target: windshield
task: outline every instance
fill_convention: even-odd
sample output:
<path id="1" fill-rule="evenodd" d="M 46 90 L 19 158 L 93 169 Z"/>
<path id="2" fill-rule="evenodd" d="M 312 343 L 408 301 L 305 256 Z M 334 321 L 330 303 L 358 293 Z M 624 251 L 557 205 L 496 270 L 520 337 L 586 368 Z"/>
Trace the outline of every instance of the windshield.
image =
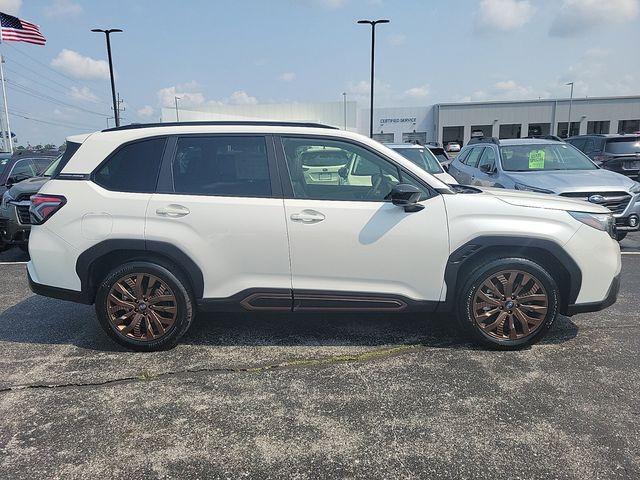
<path id="1" fill-rule="evenodd" d="M 436 157 L 439 162 L 447 162 L 450 160 L 443 148 L 429 148 L 430 152 Z"/>
<path id="2" fill-rule="evenodd" d="M 530 171 L 575 170 L 593 170 L 598 168 L 583 154 L 574 147 L 566 144 L 529 144 L 525 145 L 512 145 L 500 147 L 503 170 L 508 171 L 519 171 L 523 172 Z"/>
<path id="3" fill-rule="evenodd" d="M 626 138 L 614 139 L 607 141 L 605 150 L 607 153 L 618 154 L 631 154 L 640 153 L 640 137 L 628 137 Z"/>
<path id="4" fill-rule="evenodd" d="M 55 171 L 62 157 L 62 155 L 61 155 L 55 160 L 54 160 L 44 172 L 43 175 L 45 177 L 51 177 Z"/>
<path id="5" fill-rule="evenodd" d="M 402 155 L 421 168 L 432 174 L 438 174 L 443 173 L 443 170 L 435 156 L 427 149 L 423 148 L 395 148 L 394 150 Z"/>

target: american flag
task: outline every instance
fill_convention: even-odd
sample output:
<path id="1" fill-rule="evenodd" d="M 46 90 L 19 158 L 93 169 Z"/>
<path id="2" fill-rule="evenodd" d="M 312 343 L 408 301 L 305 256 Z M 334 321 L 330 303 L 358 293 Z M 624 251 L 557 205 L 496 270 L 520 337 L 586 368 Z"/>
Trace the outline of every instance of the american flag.
<path id="1" fill-rule="evenodd" d="M 46 41 L 45 37 L 39 32 L 39 26 L 13 16 L 0 12 L 0 20 L 1 24 L 0 35 L 0 41 L 6 41 L 25 42 L 40 45 L 44 45 Z"/>

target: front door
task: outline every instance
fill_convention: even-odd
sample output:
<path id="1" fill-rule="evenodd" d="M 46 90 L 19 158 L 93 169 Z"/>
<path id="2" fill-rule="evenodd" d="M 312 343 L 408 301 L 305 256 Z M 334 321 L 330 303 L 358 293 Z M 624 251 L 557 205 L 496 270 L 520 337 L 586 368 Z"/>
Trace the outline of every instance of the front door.
<path id="1" fill-rule="evenodd" d="M 291 283 L 288 244 L 283 203 L 273 150 L 273 138 L 260 135 L 192 135 L 171 138 L 165 158 L 157 193 L 153 194 L 148 206 L 145 232 L 147 241 L 172 242 L 197 263 L 204 275 L 204 298 L 214 301 L 230 300 L 245 301 L 246 308 L 291 309 Z"/>
<path id="2" fill-rule="evenodd" d="M 340 309 L 402 309 L 416 301 L 435 306 L 442 294 L 444 271 L 449 253 L 447 221 L 443 198 L 388 160 L 367 147 L 348 141 L 296 136 L 281 138 L 281 168 L 285 193 L 285 208 L 289 239 L 295 307 L 301 309 L 333 308 Z M 344 158 L 340 182 L 323 182 L 309 176 L 304 164 L 305 152 L 329 150 L 334 158 Z M 423 190 L 423 210 L 410 213 L 386 200 L 393 186 L 401 182 L 414 184 Z"/>

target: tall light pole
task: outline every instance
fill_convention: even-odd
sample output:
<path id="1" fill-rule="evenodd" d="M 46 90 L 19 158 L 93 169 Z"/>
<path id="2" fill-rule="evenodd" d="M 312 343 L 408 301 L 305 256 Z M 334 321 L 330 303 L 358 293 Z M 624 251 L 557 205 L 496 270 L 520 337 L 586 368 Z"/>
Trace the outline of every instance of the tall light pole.
<path id="1" fill-rule="evenodd" d="M 347 93 L 345 92 L 342 93 L 343 97 L 344 117 L 344 129 L 347 130 Z"/>
<path id="2" fill-rule="evenodd" d="M 571 119 L 572 102 L 574 87 L 574 82 L 569 82 L 565 85 L 571 87 L 570 99 L 569 106 L 568 119 L 567 134 L 567 138 L 570 137 Z"/>
<path id="3" fill-rule="evenodd" d="M 116 128 L 120 126 L 120 119 L 117 101 L 116 96 L 114 76 L 112 58 L 110 40 L 110 33 L 116 33 L 124 31 L 120 29 L 92 29 L 91 32 L 103 33 L 105 34 L 107 47 L 108 59 L 110 74 L 111 85 L 113 105 L 115 121 Z"/>
<path id="4" fill-rule="evenodd" d="M 356 23 L 361 24 L 366 24 L 371 25 L 372 38 L 371 41 L 371 67 L 370 90 L 370 137 L 373 138 L 373 118 L 374 96 L 374 75 L 375 53 L 375 28 L 377 24 L 382 24 L 391 22 L 387 19 L 380 19 L 378 20 L 360 20 Z"/>
<path id="5" fill-rule="evenodd" d="M 175 105 L 176 117 L 176 121 L 179 122 L 179 113 L 178 104 L 178 100 L 182 98 L 183 97 L 174 96 Z"/>

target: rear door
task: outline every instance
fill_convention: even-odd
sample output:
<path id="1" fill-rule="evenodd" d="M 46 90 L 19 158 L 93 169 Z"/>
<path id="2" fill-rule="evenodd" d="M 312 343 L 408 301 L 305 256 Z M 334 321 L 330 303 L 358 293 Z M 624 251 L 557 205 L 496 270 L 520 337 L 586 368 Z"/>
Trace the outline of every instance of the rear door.
<path id="1" fill-rule="evenodd" d="M 159 241 L 172 243 L 193 259 L 204 273 L 204 299 L 248 299 L 247 308 L 260 307 L 250 299 L 268 291 L 276 303 L 262 304 L 270 309 L 291 309 L 291 282 L 287 234 L 284 216 L 284 207 L 274 154 L 272 137 L 263 135 L 211 135 L 171 136 L 163 164 L 157 191 L 152 197 L 147 208 L 146 241 Z"/>
<path id="2" fill-rule="evenodd" d="M 471 148 L 468 154 L 460 164 L 456 163 L 459 170 L 459 174 L 456 180 L 463 185 L 472 185 L 475 179 L 477 170 L 477 166 L 484 147 L 477 146 Z"/>
<path id="3" fill-rule="evenodd" d="M 491 147 L 485 147 L 479 158 L 478 167 L 475 172 L 475 178 L 472 183 L 474 185 L 489 187 L 496 186 L 496 151 Z M 483 170 L 483 166 L 487 169 L 488 170 Z"/>

